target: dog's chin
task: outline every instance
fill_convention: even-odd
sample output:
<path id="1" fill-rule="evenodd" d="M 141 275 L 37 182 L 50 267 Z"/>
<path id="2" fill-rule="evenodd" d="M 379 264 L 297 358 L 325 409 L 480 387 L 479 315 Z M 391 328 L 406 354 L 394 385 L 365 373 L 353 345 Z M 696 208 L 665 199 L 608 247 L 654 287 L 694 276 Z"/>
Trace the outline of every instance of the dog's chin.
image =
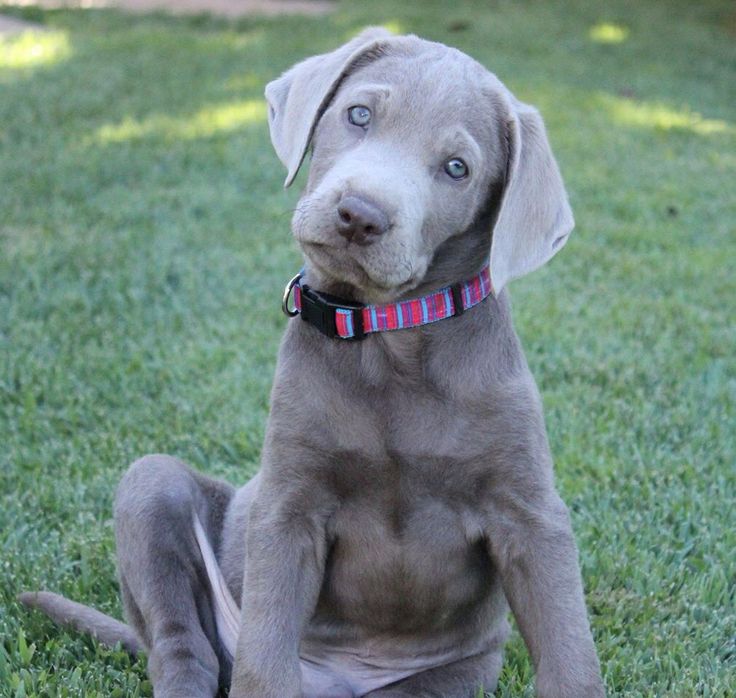
<path id="1" fill-rule="evenodd" d="M 351 299 L 367 303 L 385 303 L 395 300 L 418 285 L 419 280 L 415 278 L 409 265 L 388 275 L 382 270 L 374 270 L 358 261 L 344 250 L 322 244 L 301 242 L 301 247 L 305 257 L 317 273 L 320 281 L 328 285 L 324 290 L 340 295 L 348 295 Z"/>

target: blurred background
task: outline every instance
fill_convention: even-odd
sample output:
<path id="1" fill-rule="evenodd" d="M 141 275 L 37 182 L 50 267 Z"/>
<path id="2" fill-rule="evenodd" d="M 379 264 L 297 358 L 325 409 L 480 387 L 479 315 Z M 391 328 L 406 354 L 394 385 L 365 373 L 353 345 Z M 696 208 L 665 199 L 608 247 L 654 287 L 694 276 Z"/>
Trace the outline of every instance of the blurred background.
<path id="1" fill-rule="evenodd" d="M 301 182 L 284 192 L 284 171 L 269 146 L 263 90 L 265 83 L 305 56 L 333 49 L 370 23 L 454 45 L 476 58 L 543 113 L 576 215 L 577 228 L 564 252 L 542 270 L 511 284 L 516 324 L 543 396 L 559 487 L 573 514 L 591 618 L 610 696 L 736 696 L 736 533 L 733 516 L 736 484 L 736 5 L 720 0 L 419 1 L 138 0 L 0 1 L 0 692 L 4 696 L 151 696 L 143 664 L 18 608 L 14 595 L 22 589 L 48 588 L 119 616 L 111 519 L 113 489 L 129 461 L 148 451 L 172 452 L 207 472 L 240 484 L 257 469 L 278 340 L 287 321 L 279 310 L 281 288 L 301 263 L 288 226 Z M 496 696 L 532 696 L 532 674 L 526 650 L 515 633 Z"/>

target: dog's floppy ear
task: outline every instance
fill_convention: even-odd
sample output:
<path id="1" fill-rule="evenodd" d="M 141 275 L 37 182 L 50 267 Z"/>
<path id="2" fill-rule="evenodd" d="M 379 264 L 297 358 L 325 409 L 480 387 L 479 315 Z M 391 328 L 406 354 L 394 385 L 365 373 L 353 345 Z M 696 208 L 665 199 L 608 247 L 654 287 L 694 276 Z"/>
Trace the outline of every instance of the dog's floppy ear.
<path id="1" fill-rule="evenodd" d="M 506 182 L 499 212 L 492 234 L 491 257 L 491 277 L 495 294 L 499 293 L 507 282 L 532 271 L 546 262 L 563 247 L 574 226 L 574 221 L 560 173 L 549 144 L 542 118 L 536 109 L 520 102 L 509 95 L 511 109 L 507 125 L 509 146 Z"/>
<path id="2" fill-rule="evenodd" d="M 393 35 L 381 27 L 373 27 L 366 30 L 347 43 L 331 53 L 315 56 L 297 64 L 281 76 L 266 86 L 265 94 L 268 104 L 268 116 L 271 139 L 277 155 L 288 171 L 285 186 L 289 186 L 296 176 L 307 151 L 316 125 L 337 90 L 342 79 L 349 73 L 352 66 L 358 59 L 376 47 L 381 41 Z"/>

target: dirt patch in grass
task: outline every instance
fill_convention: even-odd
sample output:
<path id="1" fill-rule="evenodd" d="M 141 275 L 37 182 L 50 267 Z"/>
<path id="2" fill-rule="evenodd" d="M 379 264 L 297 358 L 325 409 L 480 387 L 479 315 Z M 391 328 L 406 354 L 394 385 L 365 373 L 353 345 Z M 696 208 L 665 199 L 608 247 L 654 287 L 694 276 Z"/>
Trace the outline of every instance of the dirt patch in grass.
<path id="1" fill-rule="evenodd" d="M 133 12 L 167 11 L 173 13 L 184 13 L 188 14 L 205 13 L 229 17 L 238 17 L 252 14 L 269 15 L 301 14 L 306 15 L 324 15 L 335 9 L 335 3 L 328 0 L 10 0 L 5 4 L 18 6 L 33 5 L 45 8 L 76 7 L 82 8 L 99 7 L 114 7 Z M 0 24 L 0 32 L 5 23 Z"/>
<path id="2" fill-rule="evenodd" d="M 4 36 L 8 36 L 21 33 L 25 31 L 33 30 L 36 31 L 44 28 L 39 25 L 35 24 L 18 19 L 14 17 L 4 15 L 0 15 L 0 37 Z"/>

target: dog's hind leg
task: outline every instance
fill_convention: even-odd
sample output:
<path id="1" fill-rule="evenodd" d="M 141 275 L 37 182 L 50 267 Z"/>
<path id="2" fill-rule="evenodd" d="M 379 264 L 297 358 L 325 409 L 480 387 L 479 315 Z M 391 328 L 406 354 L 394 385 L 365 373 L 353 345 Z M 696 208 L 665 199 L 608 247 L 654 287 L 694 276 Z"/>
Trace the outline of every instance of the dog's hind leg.
<path id="1" fill-rule="evenodd" d="M 115 528 L 119 570 L 123 600 L 128 620 L 143 640 L 149 652 L 148 671 L 157 698 L 213 698 L 220 687 L 229 683 L 230 663 L 218 638 L 214 606 L 204 562 L 195 535 L 193 519 L 198 518 L 214 550 L 218 550 L 225 513 L 234 491 L 230 486 L 197 473 L 177 459 L 162 455 L 145 456 L 132 464 L 119 485 L 115 505 Z"/>

